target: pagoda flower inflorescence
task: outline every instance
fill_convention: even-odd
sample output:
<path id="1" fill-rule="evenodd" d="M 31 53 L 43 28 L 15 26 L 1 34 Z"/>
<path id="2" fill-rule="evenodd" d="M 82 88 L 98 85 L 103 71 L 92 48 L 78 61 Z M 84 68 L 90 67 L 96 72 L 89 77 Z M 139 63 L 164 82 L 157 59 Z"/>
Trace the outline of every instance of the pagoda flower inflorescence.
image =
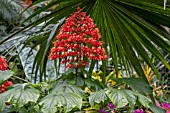
<path id="1" fill-rule="evenodd" d="M 88 16 L 87 16 L 85 12 L 81 12 L 81 8 L 77 8 L 77 12 L 75 12 L 68 18 L 67 18 L 65 23 L 62 27 L 60 32 L 59 35 L 56 36 L 56 40 L 53 42 L 54 46 L 51 50 L 50 53 L 49 58 L 53 60 L 56 59 L 60 58 L 62 59 L 61 63 L 64 64 L 66 63 L 66 68 L 77 68 L 81 66 L 85 66 L 88 64 L 88 60 L 103 60 L 107 59 L 107 56 L 104 48 L 102 48 L 102 42 L 98 40 L 100 40 L 101 36 L 98 29 L 95 24 L 94 24 L 92 19 Z"/>
<path id="2" fill-rule="evenodd" d="M 1 56 L 0 57 L 0 71 L 4 71 L 7 70 L 8 64 L 7 66 L 6 59 Z M 12 84 L 12 82 L 10 81 L 6 81 L 1 85 L 0 86 L 0 93 L 2 93 L 6 91 L 7 87 L 11 86 Z"/>

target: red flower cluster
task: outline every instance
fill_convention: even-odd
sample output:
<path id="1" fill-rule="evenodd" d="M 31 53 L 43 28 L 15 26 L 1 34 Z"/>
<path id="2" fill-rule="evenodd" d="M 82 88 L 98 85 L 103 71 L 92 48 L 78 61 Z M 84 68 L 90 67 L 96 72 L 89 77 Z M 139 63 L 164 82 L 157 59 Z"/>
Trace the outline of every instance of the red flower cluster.
<path id="1" fill-rule="evenodd" d="M 7 66 L 6 59 L 4 59 L 4 58 L 0 56 L 0 70 L 5 71 L 3 70 L 7 70 Z"/>
<path id="2" fill-rule="evenodd" d="M 5 60 L 4 58 L 0 56 L 0 70 L 3 71 L 7 70 L 7 66 L 8 66 L 6 62 L 6 58 Z M 1 93 L 5 92 L 7 87 L 12 85 L 12 82 L 8 81 L 7 80 L 4 84 L 0 85 L 0 93 Z"/>
<path id="3" fill-rule="evenodd" d="M 5 83 L 0 86 L 0 93 L 2 93 L 6 91 L 7 87 L 11 86 L 12 85 L 14 84 L 10 81 L 6 81 Z"/>
<path id="4" fill-rule="evenodd" d="M 92 19 L 88 16 L 87 16 L 85 12 L 81 12 L 81 10 L 82 9 L 78 8 L 78 11 L 73 13 L 70 17 L 66 19 L 66 23 L 63 26 L 58 36 L 56 36 L 56 40 L 53 42 L 54 46 L 51 50 L 50 53 L 49 58 L 53 60 L 58 58 L 62 58 L 62 64 L 67 63 L 66 68 L 70 68 L 72 67 L 77 68 L 80 66 L 85 66 L 88 64 L 88 60 L 103 60 L 107 59 L 107 56 L 105 51 L 103 47 L 102 49 L 102 42 L 98 40 L 102 37 L 100 36 L 98 28 L 94 27 L 97 26 L 94 24 Z"/>

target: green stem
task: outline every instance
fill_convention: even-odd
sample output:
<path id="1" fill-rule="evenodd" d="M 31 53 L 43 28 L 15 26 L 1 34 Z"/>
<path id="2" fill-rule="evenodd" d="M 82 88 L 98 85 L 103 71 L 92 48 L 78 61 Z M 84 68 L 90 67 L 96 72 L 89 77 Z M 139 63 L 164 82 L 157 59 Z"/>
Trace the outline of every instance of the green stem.
<path id="1" fill-rule="evenodd" d="M 20 80 L 28 83 L 32 83 L 26 80 L 16 76 L 12 76 L 12 77 Z"/>

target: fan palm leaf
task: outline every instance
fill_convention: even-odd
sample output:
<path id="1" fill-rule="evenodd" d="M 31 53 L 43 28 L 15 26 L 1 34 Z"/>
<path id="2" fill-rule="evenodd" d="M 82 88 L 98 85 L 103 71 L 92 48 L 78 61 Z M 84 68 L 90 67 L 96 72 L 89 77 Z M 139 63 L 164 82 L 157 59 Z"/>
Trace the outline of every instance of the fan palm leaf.
<path id="1" fill-rule="evenodd" d="M 152 62 L 150 58 L 150 54 L 154 56 L 160 60 L 169 70 L 170 66 L 166 61 L 158 49 L 159 48 L 164 51 L 170 54 L 170 44 L 168 43 L 170 40 L 170 34 L 165 30 L 163 26 L 170 27 L 170 8 L 168 7 L 164 11 L 163 3 L 153 0 L 141 0 L 143 1 L 137 0 L 52 0 L 49 4 L 42 8 L 38 10 L 23 22 L 26 22 L 34 17 L 40 13 L 47 10 L 51 7 L 57 5 L 57 7 L 49 14 L 35 21 L 12 35 L 5 40 L 0 43 L 1 44 L 12 38 L 15 34 L 22 32 L 28 28 L 30 29 L 36 26 L 45 21 L 47 21 L 43 28 L 47 27 L 48 25 L 57 23 L 61 19 L 68 16 L 75 11 L 77 7 L 81 7 L 83 11 L 87 12 L 90 17 L 94 19 L 94 21 L 101 31 L 102 39 L 105 43 L 105 47 L 108 46 L 110 47 L 110 51 L 114 66 L 117 72 L 118 70 L 118 65 L 121 65 L 127 69 L 132 65 L 135 70 L 142 79 L 147 82 L 147 80 L 142 69 L 140 59 L 142 58 L 155 73 L 159 78 L 157 70 Z M 46 38 L 45 40 L 41 40 L 37 45 L 40 45 L 41 47 L 34 62 L 37 70 L 40 69 L 43 73 L 47 59 L 47 51 L 44 55 L 44 49 L 51 46 L 46 44 L 53 39 L 51 38 Z M 39 0 L 33 4 L 43 2 L 43 0 Z M 41 55 L 44 59 L 37 57 Z"/>

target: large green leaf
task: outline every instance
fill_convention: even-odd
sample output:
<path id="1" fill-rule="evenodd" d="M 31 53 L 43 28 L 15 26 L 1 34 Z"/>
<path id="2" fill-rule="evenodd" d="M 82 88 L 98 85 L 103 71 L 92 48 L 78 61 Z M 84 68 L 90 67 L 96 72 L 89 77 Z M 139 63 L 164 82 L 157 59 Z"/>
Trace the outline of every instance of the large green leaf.
<path id="1" fill-rule="evenodd" d="M 30 86 L 30 85 L 26 83 L 24 84 L 17 84 L 13 86 L 13 88 L 1 94 L 0 95 L 0 111 L 2 111 L 5 107 L 5 102 L 10 102 L 12 104 L 18 106 L 16 107 L 21 107 L 28 103 L 29 102 L 35 102 L 33 103 L 37 102 L 38 99 L 40 95 L 39 90 L 36 89 Z"/>
<path id="2" fill-rule="evenodd" d="M 60 92 L 56 93 L 52 93 L 43 98 L 38 104 L 40 107 L 41 105 L 41 111 L 44 113 L 56 113 L 58 109 L 56 108 L 60 107 L 64 107 L 64 111 L 67 112 L 71 111 L 72 109 L 76 107 L 80 109 L 81 109 L 82 103 L 82 97 L 74 93 L 63 92 Z"/>
<path id="3" fill-rule="evenodd" d="M 92 107 L 94 106 L 94 103 L 98 103 L 98 104 L 102 102 L 104 102 L 109 99 L 110 99 L 111 102 L 114 102 L 112 103 L 118 107 L 116 108 L 121 108 L 129 104 L 129 106 L 134 107 L 134 104 L 135 106 L 136 102 L 140 102 L 139 103 L 147 108 L 150 108 L 150 104 L 152 103 L 150 99 L 143 95 L 138 93 L 131 90 L 124 89 L 120 89 L 106 88 L 108 89 L 98 91 L 96 92 L 91 93 L 89 97 L 89 101 Z"/>
<path id="4" fill-rule="evenodd" d="M 150 109 L 154 112 L 152 113 L 166 113 L 166 111 L 164 109 L 160 108 L 154 104 L 151 103 L 150 105 Z"/>
<path id="5" fill-rule="evenodd" d="M 84 92 L 81 88 L 74 85 L 69 84 L 66 82 L 60 82 L 56 84 L 53 88 L 51 92 L 54 93 L 60 92 L 69 93 L 74 93 L 78 95 L 83 95 L 84 93 Z"/>
<path id="6" fill-rule="evenodd" d="M 105 94 L 105 90 L 99 90 L 101 91 L 91 93 L 89 97 L 89 101 L 92 107 L 94 106 L 94 103 L 98 103 L 99 104 L 101 102 L 103 102 L 108 99 L 107 95 Z"/>
<path id="7" fill-rule="evenodd" d="M 147 108 L 150 108 L 151 101 L 145 96 L 140 94 L 136 93 L 138 97 L 138 100 L 141 104 Z"/>
<path id="8" fill-rule="evenodd" d="M 118 79 L 124 82 L 130 86 L 133 90 L 143 93 L 150 94 L 152 93 L 152 89 L 149 84 L 146 83 L 141 80 L 141 78 L 121 78 L 123 79 Z"/>
<path id="9" fill-rule="evenodd" d="M 14 73 L 13 71 L 7 70 L 5 71 L 0 71 L 0 84 L 1 84 L 5 81 L 9 79 Z"/>
<path id="10" fill-rule="evenodd" d="M 118 108 L 119 108 L 126 106 L 128 103 L 132 108 L 135 104 L 137 99 L 136 96 L 135 96 L 133 91 L 129 90 L 115 89 L 111 88 L 107 90 L 106 93 L 107 95 L 110 99 L 117 107 Z"/>

